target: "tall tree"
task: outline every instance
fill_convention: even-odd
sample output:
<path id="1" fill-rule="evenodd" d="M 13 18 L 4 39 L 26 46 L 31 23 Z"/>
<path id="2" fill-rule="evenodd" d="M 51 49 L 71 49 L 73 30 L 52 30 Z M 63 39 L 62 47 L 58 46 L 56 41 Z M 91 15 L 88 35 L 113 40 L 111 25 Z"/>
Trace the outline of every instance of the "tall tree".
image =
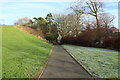
<path id="1" fill-rule="evenodd" d="M 98 16 L 100 12 L 104 11 L 103 10 L 103 3 L 98 0 L 88 0 L 82 1 L 84 0 L 80 0 L 76 1 L 73 5 L 72 7 L 71 5 L 71 9 L 75 12 L 77 12 L 81 14 L 88 14 L 95 17 L 97 25 L 97 36 L 98 34 L 97 41 L 99 45 L 101 41 L 101 34 L 100 36 L 101 32 L 100 29 L 99 16 Z"/>
<path id="2" fill-rule="evenodd" d="M 69 14 L 64 15 L 66 14 L 57 14 L 54 16 L 56 24 L 57 24 L 57 27 L 59 31 L 59 34 L 63 37 L 71 35 L 72 36 L 77 36 L 81 31 L 81 27 L 82 21 L 80 21 L 79 17 L 80 19 L 80 15 L 78 18 L 78 15 L 73 14 L 75 13 L 71 13 Z"/>
<path id="3" fill-rule="evenodd" d="M 46 24 L 49 30 L 50 33 L 52 31 L 53 23 L 53 19 L 54 21 L 52 14 L 53 13 L 48 13 L 46 17 L 45 16 L 46 22 Z"/>
<path id="4" fill-rule="evenodd" d="M 43 33 L 46 34 L 48 31 L 48 29 L 46 24 L 46 20 L 44 18 L 40 17 L 38 19 L 38 22 L 39 20 L 38 24 Z"/>

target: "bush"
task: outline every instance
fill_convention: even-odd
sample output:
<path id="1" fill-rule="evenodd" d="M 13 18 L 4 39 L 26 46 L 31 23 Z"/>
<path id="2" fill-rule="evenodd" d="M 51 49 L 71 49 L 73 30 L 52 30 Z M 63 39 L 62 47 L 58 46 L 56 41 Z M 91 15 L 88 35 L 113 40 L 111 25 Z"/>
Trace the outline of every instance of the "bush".
<path id="1" fill-rule="evenodd" d="M 120 50 L 120 38 L 115 38 L 114 40 L 114 44 L 113 45 L 114 49 L 118 50 L 119 52 Z"/>
<path id="2" fill-rule="evenodd" d="M 114 33 L 110 36 L 112 37 L 105 38 L 103 41 L 103 47 L 106 48 L 114 49 L 120 51 L 120 32 L 115 32 L 117 33 Z"/>
<path id="3" fill-rule="evenodd" d="M 57 33 L 46 33 L 45 36 L 46 40 L 50 41 L 52 43 L 56 42 L 58 35 Z"/>
<path id="4" fill-rule="evenodd" d="M 120 32 L 112 33 L 108 35 L 107 34 L 105 29 L 103 27 L 101 30 L 101 35 L 100 33 L 101 37 L 101 40 L 100 38 L 101 42 L 100 44 L 97 44 L 98 40 L 97 33 L 96 34 L 96 29 L 87 29 L 85 30 L 80 34 L 75 37 L 73 36 L 69 36 L 71 35 L 62 38 L 61 40 L 61 44 L 69 44 L 81 46 L 93 47 L 97 47 L 106 48 L 118 50 L 120 51 L 120 46 L 119 48 L 120 44 Z"/>
<path id="5" fill-rule="evenodd" d="M 103 43 L 103 47 L 108 48 L 113 48 L 114 40 L 113 38 L 108 38 L 104 39 Z"/>
<path id="6" fill-rule="evenodd" d="M 106 38 L 103 42 L 103 44 L 104 48 L 108 48 L 113 49 L 120 51 L 120 46 L 119 48 L 120 42 L 120 37 L 115 37 L 117 38 L 112 37 L 114 38 Z"/>
<path id="7" fill-rule="evenodd" d="M 61 44 L 70 44 L 74 45 L 87 46 L 94 46 L 95 45 L 96 35 L 94 31 L 92 30 L 87 30 L 83 32 L 75 37 L 71 36 L 67 36 L 62 38 L 61 40 Z"/>

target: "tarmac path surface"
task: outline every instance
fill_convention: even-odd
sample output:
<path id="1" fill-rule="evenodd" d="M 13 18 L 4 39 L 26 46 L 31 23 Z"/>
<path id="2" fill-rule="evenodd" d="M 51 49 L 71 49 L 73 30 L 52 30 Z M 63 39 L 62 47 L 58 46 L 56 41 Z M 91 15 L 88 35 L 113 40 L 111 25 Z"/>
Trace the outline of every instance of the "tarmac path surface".
<path id="1" fill-rule="evenodd" d="M 55 45 L 53 49 L 52 53 L 49 59 L 48 58 L 48 63 L 45 68 L 40 78 L 91 78 L 92 76 L 82 67 L 69 55 L 63 47 L 58 45 L 59 46 Z"/>

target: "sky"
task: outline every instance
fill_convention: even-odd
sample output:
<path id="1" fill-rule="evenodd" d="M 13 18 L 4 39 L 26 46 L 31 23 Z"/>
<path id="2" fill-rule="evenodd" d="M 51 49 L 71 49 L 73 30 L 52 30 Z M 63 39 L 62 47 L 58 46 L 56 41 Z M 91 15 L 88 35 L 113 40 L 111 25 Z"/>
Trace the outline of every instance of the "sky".
<path id="1" fill-rule="evenodd" d="M 23 17 L 27 17 L 31 19 L 34 17 L 44 17 L 48 14 L 46 13 L 51 13 L 55 14 L 60 13 L 67 13 L 69 12 L 68 7 L 69 9 L 70 5 L 74 0 L 0 0 L 0 23 L 2 22 L 7 25 L 13 25 L 16 20 Z M 104 11 L 113 15 L 116 17 L 114 21 L 115 28 L 116 27 L 118 27 L 118 0 L 104 0 L 105 6 L 105 7 Z"/>

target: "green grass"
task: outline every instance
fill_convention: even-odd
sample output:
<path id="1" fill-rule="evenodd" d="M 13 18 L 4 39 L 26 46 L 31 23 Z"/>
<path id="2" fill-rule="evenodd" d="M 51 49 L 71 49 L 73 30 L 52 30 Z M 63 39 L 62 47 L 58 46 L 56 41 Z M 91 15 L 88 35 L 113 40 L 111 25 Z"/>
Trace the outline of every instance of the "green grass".
<path id="1" fill-rule="evenodd" d="M 2 27 L 0 27 L 0 80 L 2 77 Z"/>
<path id="2" fill-rule="evenodd" d="M 63 45 L 64 47 L 65 48 L 79 61 L 81 62 L 92 71 L 99 75 L 100 77 L 105 78 L 118 78 L 118 52 L 116 51 L 104 49 L 97 48 L 83 47 L 79 46 L 67 45 Z"/>
<path id="3" fill-rule="evenodd" d="M 52 45 L 51 45 L 47 43 L 46 43 L 44 39 L 38 39 L 37 37 L 27 34 L 26 33 L 19 30 L 11 26 L 3 26 L 2 29 L 3 33 L 2 34 L 2 51 L 3 49 L 2 56 L 2 63 L 3 61 L 2 68 L 3 68 L 2 71 L 2 77 L 5 78 L 28 78 L 26 77 L 32 78 L 34 74 L 36 74 L 40 68 L 44 63 L 48 56 L 51 49 L 52 49 Z"/>

